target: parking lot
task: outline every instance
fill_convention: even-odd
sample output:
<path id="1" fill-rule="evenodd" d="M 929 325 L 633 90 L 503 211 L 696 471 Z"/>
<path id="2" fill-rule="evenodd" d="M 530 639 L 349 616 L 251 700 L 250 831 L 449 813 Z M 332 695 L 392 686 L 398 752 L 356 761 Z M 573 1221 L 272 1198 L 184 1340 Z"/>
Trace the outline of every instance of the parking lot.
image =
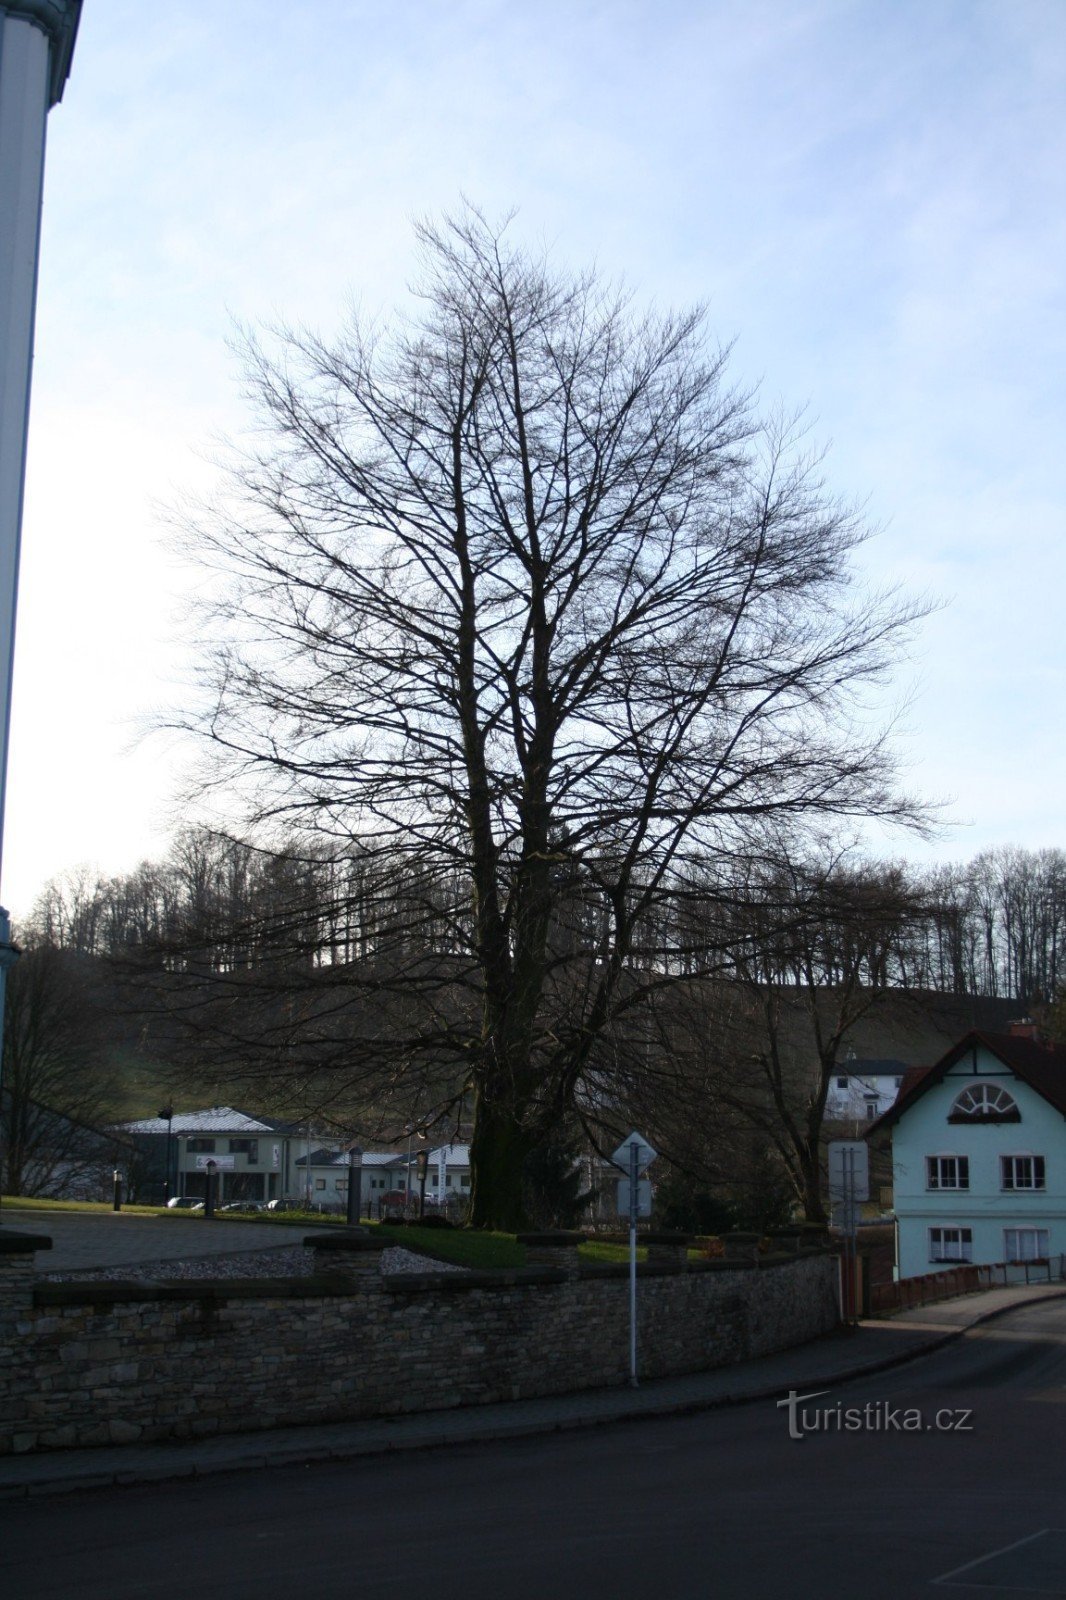
<path id="1" fill-rule="evenodd" d="M 145 1216 L 126 1213 L 81 1213 L 20 1210 L 6 1203 L 0 1211 L 0 1226 L 7 1230 L 50 1237 L 54 1246 L 37 1257 L 37 1270 L 46 1272 L 147 1264 L 202 1255 L 221 1255 L 238 1251 L 271 1250 L 300 1243 L 305 1235 L 314 1231 L 303 1224 L 295 1226 L 249 1222 L 208 1221 L 199 1213 L 175 1213 L 165 1216 Z"/>

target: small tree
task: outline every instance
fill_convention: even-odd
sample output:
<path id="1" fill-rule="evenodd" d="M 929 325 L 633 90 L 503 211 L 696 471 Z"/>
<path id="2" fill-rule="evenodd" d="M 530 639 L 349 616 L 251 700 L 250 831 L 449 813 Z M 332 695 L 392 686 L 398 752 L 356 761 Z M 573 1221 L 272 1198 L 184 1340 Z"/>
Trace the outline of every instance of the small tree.
<path id="1" fill-rule="evenodd" d="M 856 717 L 858 687 L 885 674 L 916 609 L 855 590 L 849 556 L 866 535 L 860 518 L 830 497 L 793 421 L 758 418 L 749 397 L 728 385 L 725 353 L 705 340 L 700 313 L 643 317 L 593 277 L 554 275 L 471 212 L 420 234 L 427 262 L 418 314 L 385 338 L 354 324 L 334 342 L 286 332 L 275 354 L 249 341 L 249 376 L 267 441 L 237 464 L 232 497 L 196 521 L 196 547 L 222 574 L 213 625 L 223 637 L 204 671 L 209 700 L 200 722 L 221 761 L 219 780 L 243 787 L 253 827 L 294 829 L 362 862 L 359 915 L 371 933 L 334 952 L 337 982 L 354 1005 L 402 994 L 410 1025 L 359 1029 L 348 1049 L 349 1071 L 362 1049 L 412 1073 L 449 1056 L 474 1105 L 472 1218 L 480 1226 L 513 1227 L 521 1221 L 525 1161 L 595 1078 L 609 1077 L 613 1037 L 647 993 L 722 952 L 695 952 L 681 915 L 696 860 L 748 858 L 769 825 L 797 829 L 840 816 L 912 817 L 882 740 Z"/>

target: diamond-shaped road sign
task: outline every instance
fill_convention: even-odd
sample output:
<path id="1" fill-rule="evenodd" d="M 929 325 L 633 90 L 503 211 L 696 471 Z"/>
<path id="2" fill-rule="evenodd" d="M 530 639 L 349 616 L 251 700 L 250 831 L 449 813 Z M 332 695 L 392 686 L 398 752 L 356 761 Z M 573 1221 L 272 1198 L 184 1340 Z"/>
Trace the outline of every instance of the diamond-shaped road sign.
<path id="1" fill-rule="evenodd" d="M 628 1174 L 631 1169 L 631 1152 L 635 1143 L 637 1149 L 637 1171 L 642 1173 L 657 1156 L 657 1151 L 637 1132 L 633 1131 L 612 1155 L 611 1162 Z"/>

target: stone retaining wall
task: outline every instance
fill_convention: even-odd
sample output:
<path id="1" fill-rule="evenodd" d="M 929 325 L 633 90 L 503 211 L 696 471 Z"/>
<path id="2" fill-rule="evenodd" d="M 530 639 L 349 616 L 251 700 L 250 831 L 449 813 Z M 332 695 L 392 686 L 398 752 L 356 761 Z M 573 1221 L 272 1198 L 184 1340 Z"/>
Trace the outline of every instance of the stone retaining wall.
<path id="1" fill-rule="evenodd" d="M 507 1271 L 388 1276 L 379 1274 L 374 1242 L 340 1235 L 316 1251 L 316 1270 L 308 1278 L 160 1284 L 42 1282 L 33 1271 L 33 1255 L 0 1237 L 0 1452 L 203 1435 L 518 1399 L 623 1383 L 628 1371 L 628 1286 L 625 1266 L 577 1265 L 576 1251 L 563 1250 L 560 1264 Z M 739 1262 L 650 1265 L 640 1271 L 640 1363 L 642 1376 L 657 1377 L 703 1370 L 779 1350 L 828 1332 L 838 1321 L 836 1260 L 824 1253 Z"/>

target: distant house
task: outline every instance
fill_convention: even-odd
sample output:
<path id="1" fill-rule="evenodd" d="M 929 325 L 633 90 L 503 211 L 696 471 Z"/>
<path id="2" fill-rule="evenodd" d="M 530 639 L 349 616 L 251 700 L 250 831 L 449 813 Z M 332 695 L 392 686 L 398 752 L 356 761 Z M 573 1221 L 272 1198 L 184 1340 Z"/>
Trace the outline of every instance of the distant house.
<path id="1" fill-rule="evenodd" d="M 470 1192 L 469 1145 L 452 1144 L 414 1151 L 368 1151 L 362 1152 L 360 1214 L 384 1215 L 391 1209 L 403 1210 L 409 1192 L 412 1208 L 425 1206 L 439 1210 L 442 1191 L 446 1205 L 467 1200 Z M 347 1149 L 320 1148 L 296 1157 L 292 1167 L 295 1175 L 294 1198 L 306 1199 L 313 1207 L 336 1211 L 346 1210 L 350 1166 Z"/>
<path id="2" fill-rule="evenodd" d="M 206 1193 L 209 1162 L 214 1163 L 219 1185 L 216 1196 L 220 1204 L 240 1200 L 262 1202 L 288 1195 L 300 1136 L 294 1124 L 225 1106 L 216 1106 L 197 1111 L 176 1112 L 171 1119 L 160 1116 L 123 1123 L 116 1130 L 137 1144 L 151 1175 L 146 1187 L 156 1187 L 160 1192 L 143 1198 L 161 1198 L 164 1185 L 168 1196 L 203 1197 Z"/>
<path id="3" fill-rule="evenodd" d="M 825 1117 L 827 1121 L 863 1124 L 873 1121 L 885 1113 L 896 1100 L 908 1067 L 905 1061 L 893 1058 L 858 1058 L 850 1054 L 830 1080 L 826 1096 Z"/>
<path id="4" fill-rule="evenodd" d="M 296 1157 L 293 1166 L 293 1187 L 290 1197 L 317 1209 L 339 1212 L 346 1210 L 350 1168 L 348 1150 L 321 1146 Z M 405 1157 L 394 1151 L 377 1152 L 363 1151 L 361 1161 L 360 1216 L 372 1211 L 380 1213 L 385 1195 L 393 1193 L 403 1194 Z"/>
<path id="5" fill-rule="evenodd" d="M 931 1066 L 907 1072 L 897 1100 L 870 1128 L 869 1137 L 891 1131 L 899 1277 L 926 1274 L 947 1263 L 971 1262 L 980 1264 L 1051 1259 L 1066 1256 L 1066 1052 L 1029 1037 L 971 1031 Z"/>

